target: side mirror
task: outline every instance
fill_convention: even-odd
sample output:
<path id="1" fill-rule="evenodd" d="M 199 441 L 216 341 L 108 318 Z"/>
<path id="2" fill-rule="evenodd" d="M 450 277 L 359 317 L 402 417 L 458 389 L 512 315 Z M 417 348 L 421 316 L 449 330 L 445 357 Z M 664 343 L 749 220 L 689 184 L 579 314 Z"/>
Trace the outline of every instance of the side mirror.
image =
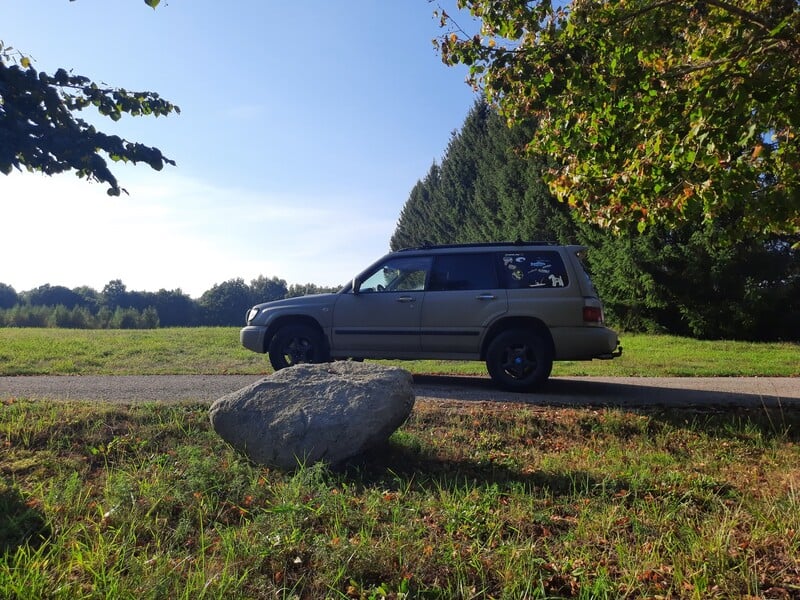
<path id="1" fill-rule="evenodd" d="M 361 283 L 361 282 L 358 277 L 356 277 L 352 280 L 351 289 L 354 295 L 358 295 Z"/>

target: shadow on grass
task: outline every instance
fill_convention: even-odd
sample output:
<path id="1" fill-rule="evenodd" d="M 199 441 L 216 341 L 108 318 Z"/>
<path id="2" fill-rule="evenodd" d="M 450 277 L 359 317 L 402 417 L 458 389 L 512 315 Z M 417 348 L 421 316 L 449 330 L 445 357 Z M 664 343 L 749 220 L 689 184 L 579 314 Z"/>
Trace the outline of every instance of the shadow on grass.
<path id="1" fill-rule="evenodd" d="M 783 407 L 720 407 L 648 410 L 636 410 L 637 414 L 649 416 L 655 420 L 675 428 L 688 428 L 721 439 L 751 439 L 758 437 L 765 442 L 775 440 L 796 443 L 800 442 L 800 410 L 797 406 Z"/>
<path id="2" fill-rule="evenodd" d="M 557 497 L 562 496 L 571 497 L 577 494 L 613 494 L 628 487 L 628 482 L 600 480 L 583 471 L 574 471 L 567 473 L 553 473 L 537 470 L 521 471 L 518 466 L 506 466 L 497 462 L 466 459 L 445 459 L 428 455 L 427 452 L 390 441 L 348 461 L 338 471 L 353 480 L 367 486 L 380 485 L 388 490 L 413 482 L 420 487 L 451 489 L 462 487 L 495 486 L 501 491 L 508 488 L 522 486 L 529 491 L 545 493 Z"/>
<path id="3" fill-rule="evenodd" d="M 489 378 L 415 375 L 415 382 L 426 399 L 447 401 L 456 396 L 463 401 L 493 404 L 514 404 L 542 409 L 617 409 L 647 416 L 671 426 L 696 430 L 721 438 L 739 438 L 759 435 L 765 440 L 781 439 L 792 442 L 800 442 L 800 403 L 795 397 L 787 398 L 731 390 L 697 389 L 659 384 L 657 379 L 641 378 L 641 383 L 620 382 L 573 378 L 552 378 L 540 392 L 526 394 L 498 391 Z"/>
<path id="4" fill-rule="evenodd" d="M 14 553 L 19 546 L 28 545 L 35 548 L 41 545 L 51 534 L 50 530 L 42 513 L 33 506 L 16 490 L 0 482 L 0 553 L 6 555 Z"/>

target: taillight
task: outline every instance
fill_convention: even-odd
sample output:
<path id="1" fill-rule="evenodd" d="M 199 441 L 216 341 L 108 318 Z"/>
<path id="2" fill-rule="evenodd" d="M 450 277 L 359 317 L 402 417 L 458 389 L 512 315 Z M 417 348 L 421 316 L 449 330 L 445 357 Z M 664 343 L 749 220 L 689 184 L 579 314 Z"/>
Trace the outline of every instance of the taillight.
<path id="1" fill-rule="evenodd" d="M 584 322 L 589 323 L 593 323 L 602 324 L 604 320 L 603 315 L 603 311 L 601 307 L 597 306 L 583 306 L 583 318 Z"/>

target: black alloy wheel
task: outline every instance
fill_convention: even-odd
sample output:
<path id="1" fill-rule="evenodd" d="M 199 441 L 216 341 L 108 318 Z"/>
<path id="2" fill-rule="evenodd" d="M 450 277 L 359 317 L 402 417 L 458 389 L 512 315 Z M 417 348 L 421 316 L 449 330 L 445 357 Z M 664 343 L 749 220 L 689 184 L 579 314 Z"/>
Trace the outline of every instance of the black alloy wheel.
<path id="1" fill-rule="evenodd" d="M 548 378 L 552 370 L 553 354 L 552 344 L 543 334 L 533 330 L 509 330 L 499 334 L 489 345 L 486 357 L 487 368 L 492 379 L 500 386 L 510 391 L 519 392 L 531 391 L 541 386 Z"/>
<path id="2" fill-rule="evenodd" d="M 327 354 L 321 332 L 309 325 L 299 323 L 285 325 L 280 328 L 274 336 L 269 346 L 269 356 L 272 366 L 276 371 L 288 367 L 298 364 L 328 362 Z"/>

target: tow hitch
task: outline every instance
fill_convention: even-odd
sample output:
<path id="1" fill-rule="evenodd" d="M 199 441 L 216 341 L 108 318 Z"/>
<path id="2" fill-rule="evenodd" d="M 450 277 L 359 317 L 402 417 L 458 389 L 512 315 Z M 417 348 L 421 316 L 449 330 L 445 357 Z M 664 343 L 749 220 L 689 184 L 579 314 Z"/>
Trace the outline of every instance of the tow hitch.
<path id="1" fill-rule="evenodd" d="M 597 356 L 598 359 L 603 360 L 610 360 L 622 356 L 623 352 L 623 347 L 617 341 L 617 348 L 613 352 Z"/>

